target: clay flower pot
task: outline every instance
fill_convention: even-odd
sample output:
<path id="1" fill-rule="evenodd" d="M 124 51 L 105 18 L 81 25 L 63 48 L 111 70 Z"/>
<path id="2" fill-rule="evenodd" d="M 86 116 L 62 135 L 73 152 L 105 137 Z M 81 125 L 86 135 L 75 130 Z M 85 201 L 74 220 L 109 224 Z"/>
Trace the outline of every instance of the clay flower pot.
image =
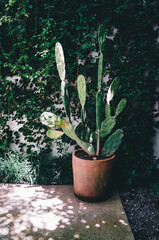
<path id="1" fill-rule="evenodd" d="M 106 199 L 110 195 L 111 189 L 111 183 L 110 185 L 111 179 L 112 171 L 115 159 L 115 155 L 109 158 L 102 160 L 88 160 L 82 159 L 76 156 L 76 152 L 81 150 L 77 150 L 73 152 L 72 164 L 73 168 L 73 174 L 74 190 L 75 194 L 79 199 L 87 201 L 101 201 Z"/>

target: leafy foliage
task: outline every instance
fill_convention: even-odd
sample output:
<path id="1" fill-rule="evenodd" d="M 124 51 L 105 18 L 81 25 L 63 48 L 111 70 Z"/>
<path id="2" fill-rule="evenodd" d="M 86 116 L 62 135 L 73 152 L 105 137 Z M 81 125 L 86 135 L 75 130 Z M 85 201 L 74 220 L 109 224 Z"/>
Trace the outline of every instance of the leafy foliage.
<path id="1" fill-rule="evenodd" d="M 34 169 L 36 169 L 36 182 L 39 184 L 72 184 L 73 180 L 72 171 L 72 158 L 71 154 L 66 154 L 65 156 L 61 157 L 53 157 L 46 152 L 47 151 L 42 151 L 40 154 L 32 156 L 30 160 L 31 160 L 32 164 Z"/>
<path id="2" fill-rule="evenodd" d="M 0 182 L 7 183 L 28 183 L 32 184 L 35 183 L 36 179 L 36 173 L 35 169 L 33 169 L 31 164 L 29 163 L 29 159 L 27 155 L 26 157 L 21 154 L 12 152 L 6 153 L 4 157 L 0 157 Z"/>
<path id="3" fill-rule="evenodd" d="M 46 184 L 72 184 L 72 162 L 71 155 L 68 154 L 63 157 L 56 158 L 49 155 L 46 151 L 42 151 L 39 155 L 35 153 L 31 155 L 27 155 L 16 152 L 9 152 L 4 155 L 0 157 L 0 183 L 13 183 Z"/>
<path id="4" fill-rule="evenodd" d="M 158 1 L 141 0 L 112 1 L 75 1 L 37 1 L 25 0 L 21 1 L 13 0 L 1 0 L 0 5 L 2 10 L 1 25 L 2 34 L 1 57 L 1 71 L 2 79 L 0 83 L 0 122 L 3 132 L 0 138 L 0 143 L 1 151 L 5 151 L 13 140 L 18 144 L 19 142 L 19 136 L 22 132 L 28 141 L 36 143 L 37 147 L 43 150 L 40 144 L 41 138 L 38 134 L 36 137 L 34 132 L 43 133 L 44 129 L 39 120 L 41 113 L 45 110 L 54 112 L 59 115 L 60 111 L 55 106 L 59 97 L 58 89 L 60 84 L 55 66 L 54 47 L 56 42 L 60 41 L 66 51 L 67 67 L 67 77 L 72 84 L 68 89 L 77 107 L 79 107 L 77 94 L 73 86 L 78 75 L 82 73 L 86 76 L 90 76 L 92 80 L 86 79 L 89 94 L 85 108 L 89 117 L 89 124 L 90 128 L 95 130 L 95 121 L 92 121 L 94 115 L 95 109 L 94 95 L 97 89 L 96 82 L 97 77 L 96 72 L 97 66 L 96 57 L 92 57 L 91 52 L 97 49 L 96 43 L 97 39 L 96 30 L 101 23 L 106 27 L 106 41 L 104 51 L 104 59 L 103 70 L 110 75 L 109 82 L 117 76 L 121 79 L 119 90 L 121 97 L 126 98 L 128 102 L 125 111 L 118 116 L 119 121 L 127 128 L 124 129 L 124 141 L 118 155 L 119 170 L 121 173 L 123 183 L 128 182 L 133 175 L 133 184 L 143 182 L 151 176 L 155 167 L 152 138 L 155 134 L 154 127 L 158 127 L 158 123 L 154 123 L 154 117 L 157 112 L 153 112 L 155 101 L 158 100 L 158 95 L 154 93 L 158 84 L 158 73 L 159 49 L 157 41 L 158 35 L 158 19 L 159 5 Z M 19 122 L 24 124 L 19 131 L 13 133 L 6 123 L 9 118 L 19 119 Z M 32 146 L 21 143 L 21 149 L 27 148 L 29 153 L 36 150 Z M 46 150 L 50 148 L 51 142 L 46 137 L 42 140 L 46 145 Z M 15 76 L 13 75 L 21 76 L 20 81 L 18 77 L 7 80 L 6 76 Z M 74 112 L 73 117 L 78 118 L 80 113 Z M 22 118 L 24 113 L 27 118 L 27 123 Z M 117 104 L 120 99 L 116 98 Z M 81 61 L 85 62 L 84 66 Z M 114 34 L 114 38 L 110 36 Z"/>

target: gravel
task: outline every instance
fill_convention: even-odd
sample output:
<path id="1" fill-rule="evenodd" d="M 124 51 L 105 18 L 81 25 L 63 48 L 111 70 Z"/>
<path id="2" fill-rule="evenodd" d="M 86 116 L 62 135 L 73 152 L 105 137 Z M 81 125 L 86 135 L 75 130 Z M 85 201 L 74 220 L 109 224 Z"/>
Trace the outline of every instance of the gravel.
<path id="1" fill-rule="evenodd" d="M 159 196 L 158 194 L 153 192 L 149 189 L 144 188 L 141 188 L 137 189 L 133 189 L 129 191 L 124 191 L 120 192 L 120 196 L 126 213 L 132 230 L 135 238 L 135 240 L 159 240 Z"/>

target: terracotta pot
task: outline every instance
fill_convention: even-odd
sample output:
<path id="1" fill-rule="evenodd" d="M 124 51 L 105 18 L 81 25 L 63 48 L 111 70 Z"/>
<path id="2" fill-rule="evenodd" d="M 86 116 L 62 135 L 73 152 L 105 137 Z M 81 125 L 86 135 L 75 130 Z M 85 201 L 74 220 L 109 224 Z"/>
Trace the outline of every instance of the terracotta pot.
<path id="1" fill-rule="evenodd" d="M 112 170 L 114 163 L 115 159 L 115 155 L 109 158 L 102 160 L 88 160 L 82 159 L 76 156 L 75 153 L 81 150 L 77 150 L 73 152 L 72 164 L 73 168 L 73 175 L 74 189 L 75 195 L 79 198 L 83 200 L 90 201 L 98 201 L 103 200 L 107 198 L 110 192 L 110 185 Z"/>

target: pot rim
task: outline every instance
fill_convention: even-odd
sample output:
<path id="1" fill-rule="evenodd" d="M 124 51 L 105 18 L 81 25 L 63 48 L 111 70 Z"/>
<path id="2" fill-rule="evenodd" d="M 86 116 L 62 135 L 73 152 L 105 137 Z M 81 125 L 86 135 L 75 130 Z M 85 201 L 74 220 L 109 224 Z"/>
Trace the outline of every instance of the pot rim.
<path id="1" fill-rule="evenodd" d="M 95 160 L 91 160 L 80 158 L 74 154 L 78 151 L 82 151 L 80 150 L 85 151 L 81 149 L 76 149 L 78 150 L 74 150 L 72 154 L 77 158 L 84 161 L 93 162 L 100 162 L 113 160 L 115 158 L 115 154 L 114 154 L 107 158 L 103 159 L 99 160 L 101 159 Z"/>

